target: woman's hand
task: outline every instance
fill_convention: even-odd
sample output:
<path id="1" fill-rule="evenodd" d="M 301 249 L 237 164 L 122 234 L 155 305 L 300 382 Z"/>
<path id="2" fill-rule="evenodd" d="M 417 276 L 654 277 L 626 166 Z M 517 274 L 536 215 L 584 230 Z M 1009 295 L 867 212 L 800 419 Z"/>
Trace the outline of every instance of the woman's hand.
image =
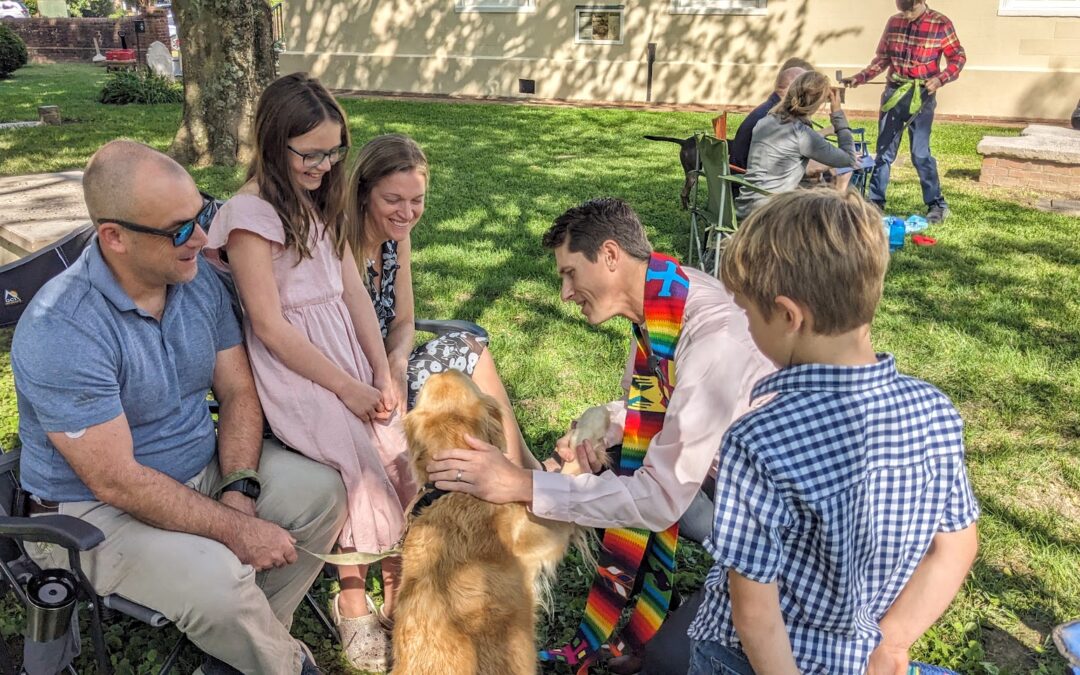
<path id="1" fill-rule="evenodd" d="M 396 363 L 392 362 L 390 367 L 391 373 L 390 375 L 392 387 L 393 385 L 397 402 L 397 410 L 400 416 L 404 416 L 407 412 L 408 396 L 408 366 L 407 361 Z"/>
<path id="2" fill-rule="evenodd" d="M 470 449 L 452 449 L 440 451 L 427 466 L 428 478 L 439 489 L 470 494 L 490 502 L 499 504 L 517 502 L 529 504 L 532 500 L 532 471 L 519 467 L 507 458 L 499 448 L 466 434 L 463 438 Z"/>
<path id="3" fill-rule="evenodd" d="M 356 379 L 351 379 L 342 391 L 337 394 L 339 398 L 356 417 L 366 422 L 371 422 L 378 418 L 378 414 L 383 412 L 382 393 L 378 388 L 368 385 Z"/>
<path id="4" fill-rule="evenodd" d="M 374 376 L 373 381 L 374 387 L 378 390 L 380 397 L 379 406 L 373 418 L 379 420 L 387 420 L 398 409 L 400 397 L 398 391 L 398 386 L 394 379 L 388 374 L 379 373 Z"/>
<path id="5" fill-rule="evenodd" d="M 831 112 L 835 113 L 841 110 L 840 90 L 834 87 L 829 90 L 829 100 Z"/>

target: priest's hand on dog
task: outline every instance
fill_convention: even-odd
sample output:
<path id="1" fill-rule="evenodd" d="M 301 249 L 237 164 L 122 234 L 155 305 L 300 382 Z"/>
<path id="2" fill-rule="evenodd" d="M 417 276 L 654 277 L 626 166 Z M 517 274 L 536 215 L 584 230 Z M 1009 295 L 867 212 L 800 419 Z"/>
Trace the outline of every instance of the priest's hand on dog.
<path id="1" fill-rule="evenodd" d="M 498 504 L 517 502 L 529 504 L 532 500 L 532 471 L 521 468 L 512 462 L 495 446 L 466 435 L 465 440 L 471 449 L 454 449 L 442 451 L 436 454 L 433 462 L 427 465 L 428 478 L 439 489 L 470 494 L 486 501 Z"/>

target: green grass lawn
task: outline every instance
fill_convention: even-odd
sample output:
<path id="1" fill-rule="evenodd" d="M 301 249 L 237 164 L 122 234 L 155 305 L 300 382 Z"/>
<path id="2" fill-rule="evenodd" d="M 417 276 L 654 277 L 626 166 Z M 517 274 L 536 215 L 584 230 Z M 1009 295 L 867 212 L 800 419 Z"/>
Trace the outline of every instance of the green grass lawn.
<path id="1" fill-rule="evenodd" d="M 917 645 L 912 656 L 968 673 L 1064 673 L 1065 668 L 1048 637 L 1050 627 L 1080 612 L 1080 221 L 1031 209 L 1029 193 L 985 189 L 976 182 L 980 160 L 974 148 L 984 134 L 1013 135 L 1015 130 L 942 123 L 935 129 L 934 147 L 953 214 L 947 224 L 929 230 L 939 243 L 931 248 L 908 247 L 894 254 L 873 336 L 878 349 L 894 353 L 901 370 L 936 384 L 954 400 L 965 420 L 970 472 L 984 512 L 980 524 L 981 551 L 971 576 L 948 612 Z M 608 195 L 627 198 L 642 216 L 656 249 L 686 254 L 688 219 L 677 203 L 682 180 L 675 145 L 643 141 L 643 133 L 684 136 L 710 127 L 707 114 L 381 100 L 345 100 L 355 147 L 380 132 L 410 133 L 425 149 L 432 163 L 427 213 L 414 235 L 416 296 L 419 316 L 465 318 L 485 325 L 527 440 L 541 457 L 581 409 L 616 396 L 629 329 L 622 320 L 589 328 L 574 306 L 561 304 L 551 256 L 539 245 L 539 236 L 562 210 L 587 198 Z M 100 143 L 123 135 L 165 150 L 182 115 L 177 105 L 116 108 L 96 104 L 102 72 L 83 66 L 29 66 L 0 84 L 0 122 L 35 118 L 38 104 L 60 104 L 66 125 L 0 132 L 0 175 L 81 168 Z M 110 641 L 127 672 L 147 672 L 176 637 L 172 630 L 153 632 L 128 623 L 111 631 Z M 562 568 L 554 616 L 542 619 L 541 640 L 568 638 L 579 616 L 589 575 L 573 559 Z M 0 332 L 0 431 L 9 443 L 16 432 L 16 408 L 8 358 L 10 330 Z M 890 211 L 901 214 L 923 212 L 917 178 L 907 161 L 897 164 L 890 193 Z M 295 631 L 318 649 L 321 663 L 333 672 L 347 672 L 305 608 L 298 613 Z M 225 197 L 240 186 L 240 169 L 193 170 L 200 188 Z M 679 584 L 691 586 L 708 570 L 709 558 L 700 548 L 681 547 Z M 10 604 L 0 611 L 0 632 L 10 638 L 21 623 Z M 863 119 L 872 140 L 875 122 Z"/>

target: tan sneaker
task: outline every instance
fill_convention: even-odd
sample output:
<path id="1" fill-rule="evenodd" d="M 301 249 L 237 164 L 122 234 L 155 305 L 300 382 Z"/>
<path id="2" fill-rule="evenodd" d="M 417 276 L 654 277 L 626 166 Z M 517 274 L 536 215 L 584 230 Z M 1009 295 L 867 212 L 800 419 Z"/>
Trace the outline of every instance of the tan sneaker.
<path id="1" fill-rule="evenodd" d="M 392 649 L 391 642 L 380 624 L 378 615 L 373 613 L 361 617 L 349 618 L 342 618 L 338 609 L 339 596 L 335 596 L 332 603 L 332 616 L 340 636 L 342 649 L 349 664 L 358 670 L 379 673 L 384 673 L 388 670 Z"/>

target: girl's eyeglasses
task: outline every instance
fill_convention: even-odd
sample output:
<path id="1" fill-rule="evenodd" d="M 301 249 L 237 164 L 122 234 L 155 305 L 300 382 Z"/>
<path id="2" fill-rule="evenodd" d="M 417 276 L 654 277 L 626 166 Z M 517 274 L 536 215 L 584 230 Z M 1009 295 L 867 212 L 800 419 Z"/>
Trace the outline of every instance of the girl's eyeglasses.
<path id="1" fill-rule="evenodd" d="M 214 207 L 216 204 L 214 199 L 204 194 L 204 203 L 198 214 L 193 219 L 183 222 L 178 226 L 169 230 L 162 230 L 115 218 L 99 218 L 98 223 L 110 222 L 119 225 L 125 229 L 135 232 L 165 237 L 171 239 L 174 247 L 178 247 L 186 243 L 193 235 L 196 225 L 207 229 L 216 210 Z"/>
<path id="2" fill-rule="evenodd" d="M 286 148 L 301 158 L 305 168 L 309 169 L 318 167 L 325 159 L 329 159 L 331 165 L 335 165 L 345 159 L 349 150 L 349 146 L 342 145 L 325 152 L 320 151 L 307 153 L 301 153 L 287 144 Z"/>

